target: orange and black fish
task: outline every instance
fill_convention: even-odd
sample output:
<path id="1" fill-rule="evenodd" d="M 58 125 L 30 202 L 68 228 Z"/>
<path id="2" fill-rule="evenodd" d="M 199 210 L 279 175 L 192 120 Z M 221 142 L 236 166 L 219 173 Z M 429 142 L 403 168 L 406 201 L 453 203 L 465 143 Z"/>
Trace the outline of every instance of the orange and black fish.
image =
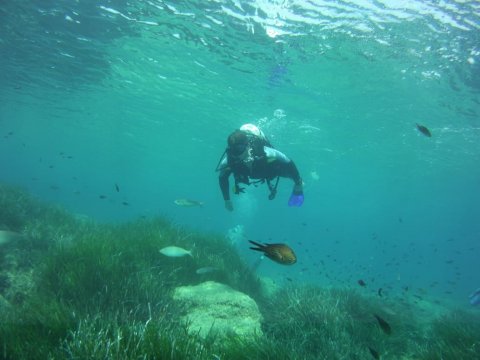
<path id="1" fill-rule="evenodd" d="M 391 333 L 391 328 L 389 324 L 382 318 L 379 316 L 375 314 L 374 315 L 378 322 L 380 327 L 383 331 L 384 332 L 388 335 L 392 334 Z"/>
<path id="2" fill-rule="evenodd" d="M 264 252 L 265 256 L 278 263 L 286 265 L 291 265 L 296 263 L 297 259 L 295 254 L 291 248 L 285 244 L 280 243 L 272 244 L 261 244 L 250 240 L 248 241 L 256 247 L 250 247 L 250 249 L 257 251 Z"/>
<path id="3" fill-rule="evenodd" d="M 424 135 L 428 137 L 431 137 L 432 135 L 429 129 L 425 126 L 421 125 L 417 123 L 416 126 L 419 131 Z"/>

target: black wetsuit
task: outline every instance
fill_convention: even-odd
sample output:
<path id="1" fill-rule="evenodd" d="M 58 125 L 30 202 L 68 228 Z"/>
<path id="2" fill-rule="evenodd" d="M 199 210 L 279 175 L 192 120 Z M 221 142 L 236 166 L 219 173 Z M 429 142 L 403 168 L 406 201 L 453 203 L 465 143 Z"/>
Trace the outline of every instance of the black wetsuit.
<path id="1" fill-rule="evenodd" d="M 229 158 L 227 154 L 222 160 L 220 164 L 219 184 L 224 200 L 226 201 L 230 200 L 229 181 L 229 177 L 233 172 L 235 179 L 236 186 L 239 183 L 250 184 L 250 179 L 259 180 L 272 180 L 278 176 L 292 179 L 296 185 L 302 186 L 302 181 L 295 163 L 285 155 L 279 151 L 270 147 L 264 146 L 262 155 L 256 156 L 249 154 L 244 155 L 245 159 L 236 159 L 233 157 Z"/>

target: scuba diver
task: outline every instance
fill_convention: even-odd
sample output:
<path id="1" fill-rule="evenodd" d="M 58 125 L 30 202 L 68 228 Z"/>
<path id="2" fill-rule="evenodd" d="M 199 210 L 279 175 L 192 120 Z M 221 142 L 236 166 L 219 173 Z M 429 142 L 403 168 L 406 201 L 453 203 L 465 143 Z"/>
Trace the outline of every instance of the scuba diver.
<path id="1" fill-rule="evenodd" d="M 300 206 L 304 203 L 303 186 L 303 182 L 296 166 L 294 162 L 281 152 L 273 148 L 273 147 L 260 129 L 254 125 L 250 124 L 245 124 L 230 134 L 227 140 L 227 147 L 220 160 L 215 171 L 219 171 L 219 183 L 225 204 L 225 208 L 229 211 L 233 211 L 233 204 L 230 198 L 229 183 L 229 176 L 233 173 L 235 182 L 233 190 L 235 194 L 243 193 L 245 190 L 240 184 L 248 185 L 262 183 L 266 182 L 270 191 L 268 198 L 272 201 L 275 197 L 280 176 L 292 179 L 294 183 L 293 190 L 288 202 L 289 206 Z M 276 177 L 275 184 L 271 183 Z"/>

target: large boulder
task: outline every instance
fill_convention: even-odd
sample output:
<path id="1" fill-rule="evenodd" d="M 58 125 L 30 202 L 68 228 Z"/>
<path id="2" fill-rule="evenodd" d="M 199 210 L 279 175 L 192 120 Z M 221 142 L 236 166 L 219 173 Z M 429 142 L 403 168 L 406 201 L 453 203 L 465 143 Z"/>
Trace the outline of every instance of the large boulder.
<path id="1" fill-rule="evenodd" d="M 177 301 L 185 308 L 186 312 L 182 319 L 188 326 L 189 333 L 194 334 L 199 334 L 202 338 L 206 338 L 208 334 L 220 337 L 233 336 L 239 336 L 245 339 L 252 338 L 255 336 L 262 336 L 261 325 L 262 317 L 257 305 L 254 300 L 247 295 L 237 291 L 226 285 L 218 283 L 212 281 L 208 281 L 195 286 L 187 286 L 177 287 L 174 292 L 173 299 Z"/>

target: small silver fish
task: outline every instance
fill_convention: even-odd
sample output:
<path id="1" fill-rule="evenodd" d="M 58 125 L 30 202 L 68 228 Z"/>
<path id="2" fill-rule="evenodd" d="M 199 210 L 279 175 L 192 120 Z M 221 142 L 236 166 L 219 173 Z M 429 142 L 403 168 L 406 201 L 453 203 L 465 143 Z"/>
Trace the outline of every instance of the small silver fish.
<path id="1" fill-rule="evenodd" d="M 207 267 L 203 267 L 196 270 L 196 274 L 201 275 L 217 271 L 218 269 L 219 268 L 208 266 Z"/>
<path id="2" fill-rule="evenodd" d="M 168 246 L 159 250 L 161 254 L 162 254 L 169 257 L 181 257 L 189 255 L 189 256 L 193 257 L 191 251 L 186 250 L 180 247 L 174 246 Z"/>
<path id="3" fill-rule="evenodd" d="M 18 233 L 6 230 L 0 230 L 0 246 L 8 243 L 11 241 L 17 240 L 23 237 L 23 235 Z"/>
<path id="4" fill-rule="evenodd" d="M 173 201 L 177 205 L 183 207 L 195 207 L 197 206 L 202 207 L 204 204 L 204 202 L 194 200 L 186 199 L 177 199 Z"/>

